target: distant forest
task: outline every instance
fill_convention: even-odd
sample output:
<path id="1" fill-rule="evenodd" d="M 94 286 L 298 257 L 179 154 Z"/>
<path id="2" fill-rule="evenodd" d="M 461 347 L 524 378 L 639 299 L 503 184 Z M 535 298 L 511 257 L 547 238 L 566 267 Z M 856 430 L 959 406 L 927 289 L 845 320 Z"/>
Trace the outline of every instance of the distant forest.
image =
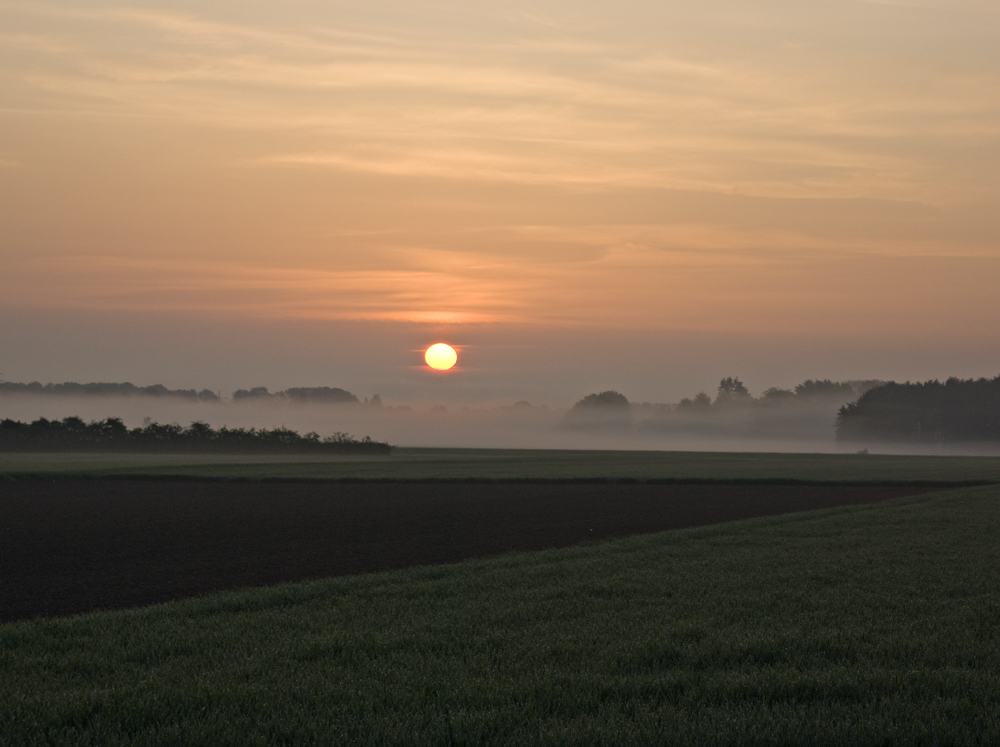
<path id="1" fill-rule="evenodd" d="M 612 390 L 589 395 L 577 402 L 564 419 L 565 426 L 589 428 L 632 427 L 650 432 L 695 436 L 814 438 L 833 432 L 839 442 L 898 442 L 919 443 L 1000 442 L 1000 376 L 993 379 L 933 381 L 901 384 L 874 380 L 831 381 L 827 380 L 808 380 L 791 389 L 770 388 L 756 399 L 738 377 L 722 378 L 714 398 L 703 392 L 674 404 L 630 403 L 624 395 Z"/>
<path id="2" fill-rule="evenodd" d="M 889 383 L 865 392 L 857 401 L 841 407 L 836 424 L 837 441 L 846 442 L 874 441 L 927 443 L 1000 441 L 1000 376 L 993 379 L 961 380 L 953 377 L 942 383 L 936 380 L 919 383 Z"/>
<path id="3" fill-rule="evenodd" d="M 233 395 L 233 401 L 248 400 L 284 400 L 294 402 L 359 403 L 359 398 L 350 392 L 340 388 L 322 387 L 306 387 L 290 388 L 281 392 L 270 393 L 266 387 L 255 387 L 249 390 L 237 390 Z M 368 404 L 381 404 L 380 396 L 376 394 Z"/>
<path id="4" fill-rule="evenodd" d="M 367 436 L 359 440 L 345 433 L 336 433 L 324 439 L 314 432 L 303 435 L 285 428 L 267 429 L 222 428 L 215 430 L 205 423 L 195 422 L 185 428 L 179 425 L 153 423 L 129 430 L 119 418 L 113 418 L 87 423 L 78 417 L 68 417 L 60 421 L 41 419 L 28 423 L 6 419 L 0 421 L 0 452 L 58 451 L 71 452 L 199 453 L 252 454 L 356 454 L 387 455 L 392 452 L 389 443 L 373 441 Z"/>
<path id="5" fill-rule="evenodd" d="M 0 382 L 0 394 L 21 394 L 75 396 L 127 396 L 170 397 L 201 401 L 220 401 L 220 395 L 207 389 L 199 391 L 193 389 L 187 390 L 172 390 L 162 385 L 139 387 L 128 382 L 120 383 L 93 383 L 81 384 L 74 382 L 69 382 L 58 384 L 49 383 L 44 385 L 38 382 L 25 383 L 9 382 Z"/>
<path id="6" fill-rule="evenodd" d="M 791 389 L 772 388 L 765 390 L 760 398 L 754 398 L 739 377 L 727 377 L 721 380 L 714 399 L 704 391 L 692 398 L 685 398 L 676 404 L 630 403 L 624 395 L 613 390 L 587 395 L 575 404 L 569 414 L 570 418 L 586 416 L 591 413 L 595 414 L 627 411 L 631 408 L 641 412 L 645 411 L 655 416 L 664 416 L 672 413 L 705 414 L 747 407 L 768 408 L 822 403 L 838 405 L 855 400 L 865 392 L 886 383 L 879 380 L 856 380 L 837 382 L 829 380 L 807 380 Z"/>
<path id="7" fill-rule="evenodd" d="M 683 399 L 675 406 L 676 410 L 689 412 L 714 408 L 719 409 L 754 405 L 767 407 L 787 405 L 813 404 L 821 402 L 848 402 L 857 398 L 867 391 L 886 383 L 879 380 L 855 380 L 835 382 L 828 379 L 820 380 L 807 380 L 791 389 L 785 389 L 774 387 L 765 390 L 759 398 L 754 398 L 738 377 L 728 377 L 721 380 L 714 400 L 707 394 L 703 392 L 692 399 L 688 398 Z"/>
<path id="8" fill-rule="evenodd" d="M 167 397 L 206 402 L 221 402 L 221 395 L 208 389 L 172 390 L 160 384 L 141 387 L 128 383 L 93 383 L 81 384 L 74 382 L 56 384 L 0 382 L 0 395 L 9 394 L 72 396 L 86 396 Z M 272 393 L 265 387 L 237 390 L 233 395 L 233 401 L 273 401 L 335 403 L 359 403 L 358 397 L 341 387 L 297 387 Z M 370 400 L 365 399 L 365 404 L 381 405 L 381 398 L 377 394 Z"/>

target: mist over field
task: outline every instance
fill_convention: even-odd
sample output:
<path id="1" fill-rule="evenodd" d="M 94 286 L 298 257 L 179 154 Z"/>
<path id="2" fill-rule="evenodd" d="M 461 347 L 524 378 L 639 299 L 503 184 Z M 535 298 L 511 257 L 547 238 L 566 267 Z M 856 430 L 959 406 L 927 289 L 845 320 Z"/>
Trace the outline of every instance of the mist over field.
<path id="1" fill-rule="evenodd" d="M 87 421 L 118 417 L 131 429 L 153 422 L 187 425 L 198 420 L 217 428 L 267 428 L 286 427 L 303 434 L 313 431 L 324 437 L 340 432 L 406 447 L 657 450 L 680 451 L 729 451 L 853 453 L 863 447 L 873 452 L 909 454 L 998 454 L 1000 447 L 995 444 L 944 444 L 836 443 L 835 421 L 841 402 L 834 400 L 792 405 L 720 408 L 702 412 L 682 405 L 632 403 L 620 413 L 579 413 L 579 408 L 535 406 L 522 402 L 493 406 L 461 407 L 430 404 L 410 405 L 388 401 L 382 404 L 297 402 L 280 399 L 198 401 L 175 397 L 69 396 L 0 394 L 0 419 L 28 421 L 43 418 L 54 420 L 76 415 Z"/>

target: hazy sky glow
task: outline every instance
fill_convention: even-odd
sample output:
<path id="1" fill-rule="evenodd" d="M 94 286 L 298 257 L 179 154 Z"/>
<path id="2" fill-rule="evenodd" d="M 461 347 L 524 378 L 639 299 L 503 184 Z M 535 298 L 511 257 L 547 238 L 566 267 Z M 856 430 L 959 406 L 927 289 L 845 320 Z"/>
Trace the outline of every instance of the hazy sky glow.
<path id="1" fill-rule="evenodd" d="M 424 385 L 411 378 L 423 345 L 443 339 L 469 346 L 468 371 L 485 370 L 463 397 L 557 396 L 561 364 L 581 387 L 594 340 L 638 340 L 662 350 L 659 356 L 621 344 L 617 370 L 602 358 L 593 379 L 646 398 L 671 399 L 696 382 L 742 372 L 768 386 L 798 375 L 897 378 L 1000 373 L 1000 5 L 985 0 L 748 2 L 744 0 L 494 3 L 442 2 L 168 2 L 0 2 L 0 373 L 8 379 L 162 379 L 173 386 L 346 385 L 414 395 Z M 201 330 L 169 341 L 171 367 L 157 369 L 145 351 L 150 327 Z M 286 367 L 254 369 L 237 350 L 282 338 Z M 68 340 L 80 327 L 95 343 L 62 363 L 35 338 Z M 760 360 L 731 340 L 758 340 Z M 204 342 L 211 329 L 240 345 Z M 542 352 L 512 357 L 514 342 Z M 348 351 L 341 346 L 352 334 L 365 338 Z M 254 342 L 255 329 L 282 327 Z M 317 362 L 324 334 L 332 350 Z"/>

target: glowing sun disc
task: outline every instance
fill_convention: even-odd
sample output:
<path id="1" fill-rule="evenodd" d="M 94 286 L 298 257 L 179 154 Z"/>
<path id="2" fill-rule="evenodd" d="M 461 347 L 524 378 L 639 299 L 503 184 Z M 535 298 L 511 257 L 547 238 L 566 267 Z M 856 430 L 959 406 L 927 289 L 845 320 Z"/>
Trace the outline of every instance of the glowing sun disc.
<path id="1" fill-rule="evenodd" d="M 453 367 L 457 361 L 457 354 L 454 348 L 444 343 L 437 343 L 430 346 L 425 352 L 425 360 L 428 366 L 437 370 L 447 370 Z"/>

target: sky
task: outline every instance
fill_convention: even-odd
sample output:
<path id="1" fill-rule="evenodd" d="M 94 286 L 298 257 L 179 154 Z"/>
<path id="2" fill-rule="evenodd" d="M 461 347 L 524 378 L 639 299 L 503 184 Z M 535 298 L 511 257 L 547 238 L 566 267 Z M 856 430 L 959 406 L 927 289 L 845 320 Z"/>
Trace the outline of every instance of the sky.
<path id="1" fill-rule="evenodd" d="M 502 403 L 521 399 L 562 407 L 593 391 L 616 388 L 634 401 L 667 402 L 714 388 L 723 376 L 740 376 L 754 393 L 812 378 L 913 380 L 1000 374 L 1000 5 L 984 0 L 707 0 L 697 3 L 654 0 L 505 2 L 284 0 L 225 2 L 0 2 L 0 378 L 11 381 L 121 381 L 224 391 L 247 387 L 336 386 L 391 402 Z M 441 340 L 459 348 L 459 365 L 445 375 L 422 366 L 422 349 Z"/>

